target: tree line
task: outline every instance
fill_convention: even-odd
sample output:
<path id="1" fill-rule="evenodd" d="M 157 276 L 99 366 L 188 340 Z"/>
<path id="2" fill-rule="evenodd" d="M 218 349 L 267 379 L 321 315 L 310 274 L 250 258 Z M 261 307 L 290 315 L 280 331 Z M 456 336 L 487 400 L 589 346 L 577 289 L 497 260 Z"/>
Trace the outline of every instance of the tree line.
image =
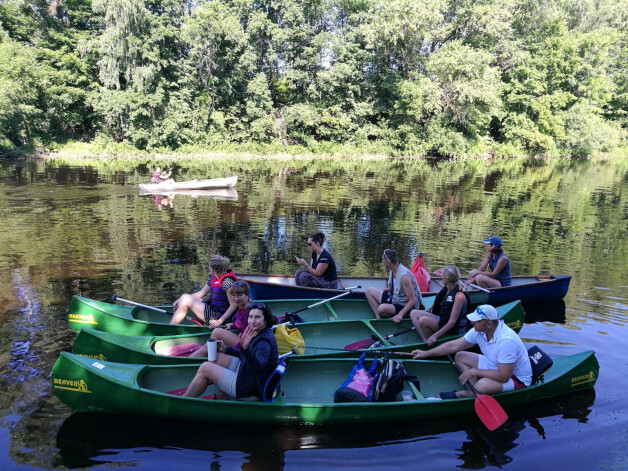
<path id="1" fill-rule="evenodd" d="M 0 0 L 0 150 L 48 148 L 75 141 L 123 143 L 148 151 L 227 148 L 288 149 L 299 147 L 319 152 L 347 145 L 359 151 L 419 155 L 465 156 L 494 153 L 500 155 L 588 155 L 626 149 L 628 86 L 628 0 L 85 0 Z"/>

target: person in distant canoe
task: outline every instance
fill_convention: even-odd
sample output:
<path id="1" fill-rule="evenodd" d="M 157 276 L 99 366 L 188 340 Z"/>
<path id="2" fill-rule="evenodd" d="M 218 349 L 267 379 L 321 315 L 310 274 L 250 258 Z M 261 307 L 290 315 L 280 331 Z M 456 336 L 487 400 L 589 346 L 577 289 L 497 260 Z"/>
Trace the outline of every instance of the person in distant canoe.
<path id="1" fill-rule="evenodd" d="M 248 325 L 239 338 L 241 349 L 236 349 L 227 345 L 222 341 L 218 341 L 218 352 L 216 361 L 203 363 L 199 368 L 194 378 L 183 395 L 189 397 L 198 397 L 204 392 L 210 382 L 216 385 L 218 390 L 217 397 L 222 399 L 224 394 L 230 399 L 261 400 L 266 382 L 278 364 L 278 348 L 271 326 L 277 321 L 266 304 L 255 304 L 251 306 L 248 319 Z"/>
<path id="2" fill-rule="evenodd" d="M 467 320 L 466 316 L 468 303 L 465 285 L 460 279 L 460 271 L 456 266 L 448 265 L 442 271 L 442 277 L 445 285 L 437 295 L 433 305 L 428 311 L 420 310 L 411 310 L 410 317 L 413 325 L 423 340 L 431 347 L 439 338 L 454 335 L 463 335 L 467 329 Z"/>
<path id="3" fill-rule="evenodd" d="M 472 283 L 484 288 L 497 288 L 503 286 L 510 286 L 512 282 L 510 264 L 510 260 L 503 251 L 502 245 L 502 241 L 499 237 L 493 236 L 483 241 L 486 245 L 487 254 L 478 269 L 470 272 L 467 277 L 467 286 Z M 491 271 L 485 272 L 487 266 Z"/>
<path id="4" fill-rule="evenodd" d="M 171 178 L 172 172 L 172 167 L 166 171 L 162 172 L 161 167 L 157 164 L 154 168 L 154 172 L 151 178 L 150 183 L 164 183 L 162 182 L 170 183 L 174 183 L 174 179 Z"/>
<path id="5" fill-rule="evenodd" d="M 228 291 L 230 306 L 227 310 L 219 319 L 211 320 L 208 325 L 213 329 L 211 336 L 212 339 L 221 340 L 228 346 L 236 348 L 240 348 L 240 337 L 248 325 L 248 317 L 251 306 L 249 294 L 251 289 L 246 281 L 234 281 Z M 189 357 L 207 357 L 207 344 L 205 343 L 197 350 L 192 353 Z M 227 329 L 236 329 L 237 333 L 232 331 Z M 224 325 L 225 329 L 217 328 Z"/>
<path id="6" fill-rule="evenodd" d="M 213 255 L 209 260 L 210 277 L 207 283 L 202 289 L 195 293 L 191 294 L 184 294 L 172 304 L 175 311 L 170 322 L 172 324 L 178 324 L 184 319 L 189 309 L 200 319 L 209 324 L 213 319 L 218 319 L 227 311 L 230 306 L 227 291 L 237 279 L 236 274 L 229 270 L 230 262 L 229 258 L 219 255 Z M 202 299 L 207 295 L 209 295 L 207 300 Z"/>
<path id="7" fill-rule="evenodd" d="M 322 246 L 326 236 L 321 232 L 309 235 L 307 243 L 308 247 L 312 254 L 310 263 L 303 259 L 295 256 L 296 262 L 304 268 L 298 269 L 295 273 L 295 282 L 297 286 L 301 286 L 334 289 L 339 289 L 339 284 L 335 262 L 330 253 Z"/>
<path id="8" fill-rule="evenodd" d="M 529 386 L 532 381 L 532 372 L 530 360 L 526 349 L 519 336 L 500 319 L 498 313 L 492 305 L 481 305 L 472 313 L 466 316 L 474 328 L 466 333 L 463 337 L 444 343 L 430 350 L 416 350 L 412 352 L 415 359 L 424 359 L 449 355 L 455 353 L 455 361 L 463 373 L 458 378 L 462 385 L 468 382 L 474 385 L 478 392 L 484 394 L 492 394 L 519 389 Z M 442 399 L 452 399 L 472 396 L 472 391 L 466 390 L 440 392 L 438 396 Z M 480 348 L 481 354 L 465 351 L 475 345 Z"/>
<path id="9" fill-rule="evenodd" d="M 397 251 L 390 249 L 385 249 L 382 256 L 382 262 L 387 269 L 391 271 L 386 287 L 383 291 L 373 287 L 368 287 L 365 292 L 366 299 L 377 318 L 392 318 L 395 323 L 398 323 L 414 309 L 424 309 L 422 302 L 422 298 L 418 283 L 413 273 L 406 267 L 399 263 Z"/>

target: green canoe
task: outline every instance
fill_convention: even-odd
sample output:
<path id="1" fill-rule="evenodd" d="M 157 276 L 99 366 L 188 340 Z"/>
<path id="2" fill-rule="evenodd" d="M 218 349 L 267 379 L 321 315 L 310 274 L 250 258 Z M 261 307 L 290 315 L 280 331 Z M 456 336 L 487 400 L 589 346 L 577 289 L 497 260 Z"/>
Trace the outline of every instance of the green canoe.
<path id="1" fill-rule="evenodd" d="M 200 326 L 186 318 L 181 324 L 175 325 L 168 324 L 171 318 L 170 314 L 157 312 L 146 308 L 102 302 L 74 295 L 67 309 L 67 319 L 70 326 L 73 330 L 78 331 L 84 327 L 114 333 L 130 335 L 153 336 L 195 334 L 209 331 L 208 326 Z M 374 319 L 374 314 L 365 300 L 354 300 L 336 299 L 298 313 L 306 322 L 316 322 L 340 320 L 365 320 Z M 277 317 L 289 312 L 293 312 L 321 301 L 322 300 L 274 300 L 266 302 Z M 434 300 L 434 296 L 423 298 L 424 305 L 428 308 L 432 306 Z"/>
<path id="2" fill-rule="evenodd" d="M 75 340 L 72 349 L 73 353 L 101 360 L 128 363 L 164 365 L 171 364 L 193 364 L 201 362 L 203 358 L 187 358 L 176 354 L 189 353 L 207 341 L 212 332 L 174 336 L 132 336 L 105 332 L 87 328 L 83 328 Z M 355 342 L 374 337 L 384 345 L 372 347 L 380 351 L 410 351 L 427 347 L 415 330 L 392 336 L 387 341 L 384 337 L 400 332 L 406 331 L 412 327 L 411 323 L 407 318 L 398 325 L 388 318 L 378 320 L 363 320 L 305 323 L 296 325 L 305 342 L 306 350 L 302 357 L 321 356 L 355 356 L 356 352 L 346 351 L 338 351 Z M 502 319 L 517 332 L 524 324 L 524 311 L 520 302 L 516 301 L 496 308 Z M 450 340 L 456 337 L 440 338 L 438 343 Z"/>
<path id="3" fill-rule="evenodd" d="M 187 387 L 197 370 L 197 365 L 156 366 L 115 363 L 95 360 L 63 351 L 54 366 L 51 377 L 51 387 L 56 396 L 73 410 L 81 412 L 101 412 L 152 416 L 218 423 L 302 424 L 359 423 L 398 420 L 409 421 L 474 413 L 474 399 L 432 400 L 441 392 L 460 388 L 455 368 L 449 362 L 403 360 L 407 373 L 418 377 L 422 388 L 420 392 L 408 382 L 398 398 L 411 396 L 412 400 L 376 403 L 333 404 L 333 393 L 345 380 L 355 364 L 356 359 L 324 358 L 294 358 L 290 361 L 280 387 L 280 395 L 276 402 L 253 402 L 186 398 L 167 393 Z M 505 409 L 523 403 L 593 387 L 598 377 L 599 367 L 593 351 L 553 359 L 555 364 L 546 372 L 544 380 L 531 387 L 495 395 L 496 399 Z M 214 394 L 215 389 L 212 384 L 202 395 Z"/>

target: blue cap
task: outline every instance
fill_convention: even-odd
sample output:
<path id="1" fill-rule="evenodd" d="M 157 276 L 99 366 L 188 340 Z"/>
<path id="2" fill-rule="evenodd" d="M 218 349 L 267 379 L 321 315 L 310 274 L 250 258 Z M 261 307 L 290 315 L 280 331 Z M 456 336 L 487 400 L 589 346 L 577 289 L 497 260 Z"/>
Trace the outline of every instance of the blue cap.
<path id="1" fill-rule="evenodd" d="M 483 243 L 489 243 L 497 247 L 501 247 L 503 245 L 502 241 L 499 237 L 495 236 L 493 236 L 491 237 L 483 240 Z"/>

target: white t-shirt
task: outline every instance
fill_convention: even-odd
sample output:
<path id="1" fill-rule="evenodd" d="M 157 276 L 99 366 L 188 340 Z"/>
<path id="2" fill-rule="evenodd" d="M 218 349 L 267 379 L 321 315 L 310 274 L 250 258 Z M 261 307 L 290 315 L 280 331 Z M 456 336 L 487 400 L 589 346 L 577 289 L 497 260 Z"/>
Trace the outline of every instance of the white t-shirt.
<path id="1" fill-rule="evenodd" d="M 486 334 L 472 329 L 465 334 L 464 338 L 468 343 L 477 344 L 489 363 L 491 368 L 497 369 L 497 364 L 514 364 L 513 375 L 528 387 L 531 383 L 532 379 L 532 373 L 531 366 L 527 351 L 523 343 L 518 335 L 502 321 L 500 321 L 491 341 L 487 341 Z"/>

